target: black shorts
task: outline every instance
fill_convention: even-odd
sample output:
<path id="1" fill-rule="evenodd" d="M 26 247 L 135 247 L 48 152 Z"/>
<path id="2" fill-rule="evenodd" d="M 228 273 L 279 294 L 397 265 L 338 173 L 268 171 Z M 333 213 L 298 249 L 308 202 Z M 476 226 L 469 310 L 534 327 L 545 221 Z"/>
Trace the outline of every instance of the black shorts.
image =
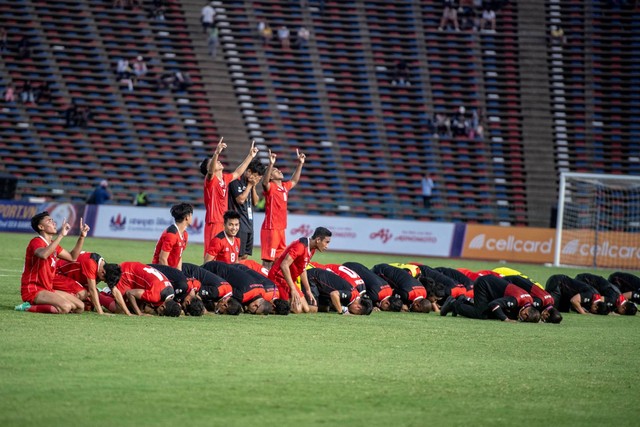
<path id="1" fill-rule="evenodd" d="M 248 232 L 243 230 L 239 230 L 237 236 L 240 240 L 240 247 L 239 256 L 241 257 L 245 255 L 252 255 L 253 249 L 253 232 Z"/>

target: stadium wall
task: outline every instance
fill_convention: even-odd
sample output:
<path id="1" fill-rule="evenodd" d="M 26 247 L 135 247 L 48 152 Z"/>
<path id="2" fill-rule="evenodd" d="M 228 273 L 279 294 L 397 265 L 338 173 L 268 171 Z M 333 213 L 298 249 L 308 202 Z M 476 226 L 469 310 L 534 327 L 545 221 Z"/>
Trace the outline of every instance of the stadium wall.
<path id="1" fill-rule="evenodd" d="M 378 253 L 430 257 L 457 257 L 471 259 L 502 260 L 510 262 L 548 263 L 553 261 L 555 242 L 555 230 L 548 228 L 488 226 L 471 224 L 334 217 L 299 215 L 288 215 L 287 240 L 291 240 L 311 234 L 317 226 L 325 226 L 333 231 L 331 251 Z M 99 206 L 67 203 L 34 203 L 4 200 L 0 202 L 0 231 L 31 233 L 30 218 L 37 212 L 48 210 L 59 225 L 66 217 L 72 225 L 72 234 L 77 234 L 81 216 L 91 228 L 90 236 L 108 238 L 146 240 L 155 241 L 165 228 L 174 223 L 166 208 L 103 205 Z M 192 225 L 189 229 L 190 241 L 203 244 L 204 210 L 196 208 Z M 264 214 L 256 213 L 254 220 L 254 235 L 259 236 Z M 584 247 L 572 241 L 573 246 Z"/>

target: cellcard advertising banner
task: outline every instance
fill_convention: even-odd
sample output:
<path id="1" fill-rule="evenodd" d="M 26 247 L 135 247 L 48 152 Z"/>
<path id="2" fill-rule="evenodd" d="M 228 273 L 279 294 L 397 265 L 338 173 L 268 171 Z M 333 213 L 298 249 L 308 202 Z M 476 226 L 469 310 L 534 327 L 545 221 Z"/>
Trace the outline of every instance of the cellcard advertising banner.
<path id="1" fill-rule="evenodd" d="M 5 232 L 21 232 L 34 233 L 30 221 L 33 216 L 42 211 L 48 211 L 50 215 L 56 223 L 58 228 L 62 226 L 65 219 L 71 226 L 70 234 L 75 235 L 79 234 L 80 219 L 84 217 L 85 213 L 85 205 L 68 203 L 50 202 L 41 204 L 17 201 L 0 200 L 0 231 Z"/>
<path id="2" fill-rule="evenodd" d="M 553 261 L 555 244 L 555 230 L 546 228 L 486 226 L 478 225 L 467 225 L 461 254 L 463 258 L 475 259 L 515 261 L 534 263 L 548 263 Z"/>
<path id="3" fill-rule="evenodd" d="M 564 230 L 562 234 L 560 262 L 567 265 L 592 266 L 640 270 L 640 234 L 623 232 L 607 231 L 580 230 Z"/>

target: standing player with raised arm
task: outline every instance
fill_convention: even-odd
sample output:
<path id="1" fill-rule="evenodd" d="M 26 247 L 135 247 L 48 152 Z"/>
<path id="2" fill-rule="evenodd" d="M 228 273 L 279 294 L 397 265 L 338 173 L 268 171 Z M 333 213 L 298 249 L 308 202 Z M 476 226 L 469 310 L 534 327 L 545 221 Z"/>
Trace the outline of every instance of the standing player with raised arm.
<path id="1" fill-rule="evenodd" d="M 242 163 L 235 169 L 233 173 L 224 173 L 224 166 L 219 159 L 220 154 L 227 146 L 221 137 L 211 158 L 205 158 L 200 165 L 200 171 L 205 178 L 204 183 L 205 225 L 204 245 L 205 251 L 211 238 L 223 230 L 224 226 L 223 214 L 228 210 L 228 196 L 227 191 L 229 183 L 238 178 L 243 174 L 251 161 L 257 155 L 258 150 L 255 146 L 255 141 L 252 141 L 250 151 Z"/>
<path id="2" fill-rule="evenodd" d="M 306 158 L 305 154 L 296 149 L 296 155 L 298 160 L 298 164 L 290 181 L 283 182 L 284 175 L 278 168 L 274 167 L 277 155 L 269 150 L 269 164 L 265 172 L 262 184 L 263 186 L 265 201 L 265 215 L 261 230 L 261 258 L 265 267 L 271 268 L 275 259 L 281 255 L 287 246 L 285 232 L 287 225 L 287 217 L 288 195 L 291 189 L 295 187 L 300 180 L 302 168 Z"/>

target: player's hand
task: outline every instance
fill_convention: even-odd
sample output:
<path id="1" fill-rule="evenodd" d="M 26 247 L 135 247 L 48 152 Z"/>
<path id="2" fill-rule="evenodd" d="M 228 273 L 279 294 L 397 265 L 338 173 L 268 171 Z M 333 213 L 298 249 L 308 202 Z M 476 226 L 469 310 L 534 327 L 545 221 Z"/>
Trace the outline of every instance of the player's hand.
<path id="1" fill-rule="evenodd" d="M 248 179 L 247 181 L 248 183 L 249 184 L 254 186 L 259 183 L 262 178 L 260 175 L 256 174 L 251 174 Z"/>
<path id="2" fill-rule="evenodd" d="M 255 158 L 259 150 L 256 146 L 255 148 L 255 140 L 252 140 L 250 151 L 250 154 L 252 158 Z"/>
<path id="3" fill-rule="evenodd" d="M 80 223 L 80 236 L 85 237 L 86 237 L 90 229 L 90 227 L 86 224 L 83 222 L 83 218 L 81 216 Z"/>
<path id="4" fill-rule="evenodd" d="M 295 291 L 291 293 L 291 311 L 295 313 L 297 313 L 301 312 L 302 308 L 300 297 L 296 291 Z"/>
<path id="5" fill-rule="evenodd" d="M 68 235 L 69 232 L 71 228 L 71 225 L 68 223 L 66 218 L 64 218 L 63 221 L 60 231 L 60 233 L 63 237 Z"/>
<path id="6" fill-rule="evenodd" d="M 98 313 L 98 315 L 108 317 L 112 317 L 116 315 L 112 313 L 102 312 L 103 313 Z"/>
<path id="7" fill-rule="evenodd" d="M 315 298 L 311 292 L 310 291 L 307 295 L 309 303 L 309 305 L 314 306 L 318 305 L 317 304 L 317 302 Z"/>
<path id="8" fill-rule="evenodd" d="M 298 160 L 300 164 L 304 164 L 305 162 L 306 155 L 303 153 L 298 150 L 300 149 L 296 149 L 296 153 Z"/>
<path id="9" fill-rule="evenodd" d="M 223 142 L 223 137 L 221 137 L 216 147 L 215 154 L 219 155 L 227 146 L 226 143 Z"/>
<path id="10" fill-rule="evenodd" d="M 273 154 L 269 148 L 268 154 L 269 152 L 269 161 L 270 165 L 274 165 L 276 160 L 277 155 L 274 152 Z"/>
<path id="11" fill-rule="evenodd" d="M 509 318 L 508 318 L 504 320 L 504 322 L 513 323 L 517 323 L 517 321 Z"/>

